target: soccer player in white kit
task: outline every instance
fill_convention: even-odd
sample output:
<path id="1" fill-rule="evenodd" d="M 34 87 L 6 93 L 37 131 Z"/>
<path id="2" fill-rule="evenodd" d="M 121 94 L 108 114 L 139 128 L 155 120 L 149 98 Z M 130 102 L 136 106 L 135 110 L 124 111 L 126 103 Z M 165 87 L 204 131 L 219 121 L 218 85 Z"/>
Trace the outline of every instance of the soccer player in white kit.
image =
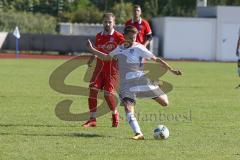
<path id="1" fill-rule="evenodd" d="M 115 49 L 108 55 L 95 49 L 90 41 L 88 41 L 88 46 L 90 51 L 101 59 L 104 60 L 116 59 L 118 63 L 119 70 L 120 76 L 120 82 L 119 95 L 124 106 L 127 118 L 130 125 L 135 134 L 135 136 L 131 139 L 138 140 L 143 140 L 144 138 L 143 134 L 137 121 L 134 114 L 134 107 L 137 94 L 141 93 L 141 97 L 150 98 L 154 99 L 157 102 L 163 106 L 167 106 L 169 102 L 168 103 L 168 98 L 166 94 L 159 88 L 159 86 L 152 83 L 151 80 L 146 77 L 143 71 L 143 64 L 144 60 L 148 59 L 149 60 L 153 60 L 160 63 L 160 65 L 167 69 L 177 76 L 182 74 L 180 70 L 175 70 L 164 61 L 153 54 L 144 46 L 142 44 L 135 42 L 138 31 L 134 26 L 127 26 L 124 30 L 124 36 L 125 40 L 123 45 L 120 45 Z"/>

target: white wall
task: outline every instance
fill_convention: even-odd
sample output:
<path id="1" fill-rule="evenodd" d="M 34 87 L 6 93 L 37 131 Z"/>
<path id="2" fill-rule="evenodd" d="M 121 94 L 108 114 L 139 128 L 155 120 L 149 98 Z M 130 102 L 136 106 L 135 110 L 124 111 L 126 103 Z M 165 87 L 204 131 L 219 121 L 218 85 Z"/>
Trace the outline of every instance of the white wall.
<path id="1" fill-rule="evenodd" d="M 162 36 L 161 41 L 162 39 L 163 55 L 165 58 L 174 59 L 187 59 L 210 60 L 215 60 L 215 47 L 216 43 L 215 39 L 216 31 L 216 19 L 196 18 L 181 18 L 165 17 L 160 20 L 155 19 L 153 24 L 155 29 L 158 25 L 163 27 L 163 34 L 159 34 Z"/>
<path id="2" fill-rule="evenodd" d="M 217 53 L 216 60 L 221 61 L 236 61 L 237 59 L 236 54 L 236 50 L 238 38 L 239 34 L 240 24 L 230 23 L 220 23 L 218 26 L 218 42 Z"/>
<path id="3" fill-rule="evenodd" d="M 234 6 L 218 6 L 217 9 L 217 55 L 216 60 L 221 61 L 235 61 L 237 60 L 236 53 L 237 42 L 239 34 L 240 24 L 240 18 L 238 17 L 240 14 L 240 7 Z"/>
<path id="4" fill-rule="evenodd" d="M 165 58 L 178 59 L 195 59 L 206 60 L 229 61 L 237 61 L 236 52 L 237 40 L 239 35 L 240 25 L 240 6 L 218 6 L 216 7 L 198 7 L 197 10 L 198 17 L 192 18 L 168 17 L 155 18 L 152 20 L 154 33 L 158 36 L 160 40 L 160 44 L 158 45 L 162 47 L 162 54 Z"/>
<path id="5" fill-rule="evenodd" d="M 221 61 L 236 61 L 237 59 L 236 54 L 235 56 L 237 43 L 238 36 L 238 32 L 240 28 L 240 18 L 238 17 L 240 14 L 240 7 L 238 6 L 218 6 L 216 7 L 201 7 L 197 8 L 197 13 L 199 17 L 210 17 L 214 16 L 215 17 L 217 22 L 216 29 L 216 60 Z"/>
<path id="6" fill-rule="evenodd" d="M 217 19 L 220 21 L 225 21 L 237 23 L 240 23 L 240 18 L 238 17 L 240 14 L 240 7 L 238 6 L 219 6 L 215 7 L 217 8 Z"/>
<path id="7" fill-rule="evenodd" d="M 102 24 L 98 24 L 80 23 L 59 23 L 60 29 L 60 34 L 65 35 L 77 35 L 90 36 L 94 36 L 98 33 L 102 31 L 103 31 L 103 26 Z M 117 31 L 122 32 L 123 32 L 124 26 L 125 25 L 115 25 L 114 27 Z"/>

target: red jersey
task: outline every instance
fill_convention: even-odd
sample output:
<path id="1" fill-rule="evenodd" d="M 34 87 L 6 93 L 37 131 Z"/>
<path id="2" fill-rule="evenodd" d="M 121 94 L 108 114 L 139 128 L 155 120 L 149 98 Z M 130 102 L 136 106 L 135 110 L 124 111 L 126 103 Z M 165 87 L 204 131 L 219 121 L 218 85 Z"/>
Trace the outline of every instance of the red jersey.
<path id="1" fill-rule="evenodd" d="M 107 35 L 102 32 L 101 32 L 96 35 L 96 39 L 95 44 L 96 49 L 107 54 L 108 54 L 113 50 L 120 44 L 122 44 L 124 41 L 124 36 L 120 33 L 116 31 L 114 31 L 109 35 Z M 107 61 L 102 61 L 101 59 L 97 58 L 97 62 L 95 70 L 96 71 L 108 73 L 113 72 L 113 73 L 117 72 L 117 63 L 115 60 Z"/>
<path id="2" fill-rule="evenodd" d="M 150 34 L 152 33 L 149 23 L 145 20 L 141 18 L 140 19 L 138 22 L 134 22 L 133 19 L 128 20 L 125 24 L 125 27 L 130 25 L 136 27 L 138 31 L 137 38 L 136 37 L 136 42 L 138 42 L 142 44 L 146 41 L 146 35 Z"/>

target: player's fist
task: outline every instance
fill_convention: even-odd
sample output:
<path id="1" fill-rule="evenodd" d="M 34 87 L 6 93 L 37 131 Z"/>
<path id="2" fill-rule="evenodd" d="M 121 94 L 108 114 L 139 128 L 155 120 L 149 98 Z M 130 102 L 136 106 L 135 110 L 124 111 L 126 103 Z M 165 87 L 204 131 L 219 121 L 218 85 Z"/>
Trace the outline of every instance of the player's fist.
<path id="1" fill-rule="evenodd" d="M 88 39 L 87 45 L 88 49 L 93 50 L 93 46 L 91 41 Z"/>

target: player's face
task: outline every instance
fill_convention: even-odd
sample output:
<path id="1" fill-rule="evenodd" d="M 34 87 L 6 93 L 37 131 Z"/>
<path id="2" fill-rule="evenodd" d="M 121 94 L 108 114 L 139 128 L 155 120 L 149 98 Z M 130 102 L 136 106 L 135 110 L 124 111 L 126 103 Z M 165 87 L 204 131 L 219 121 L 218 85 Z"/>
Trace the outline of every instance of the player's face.
<path id="1" fill-rule="evenodd" d="M 104 31 L 109 32 L 111 32 L 112 31 L 115 24 L 115 21 L 113 17 L 109 16 L 110 17 L 106 17 L 103 19 L 103 23 Z"/>
<path id="2" fill-rule="evenodd" d="M 133 12 L 134 16 L 135 20 L 136 19 L 140 18 L 141 14 L 141 8 L 137 7 L 139 8 L 134 8 Z"/>
<path id="3" fill-rule="evenodd" d="M 135 43 L 137 35 L 136 33 L 129 33 L 125 35 L 124 36 L 125 40 L 125 44 L 126 42 L 127 44 L 132 45 L 134 41 Z"/>

